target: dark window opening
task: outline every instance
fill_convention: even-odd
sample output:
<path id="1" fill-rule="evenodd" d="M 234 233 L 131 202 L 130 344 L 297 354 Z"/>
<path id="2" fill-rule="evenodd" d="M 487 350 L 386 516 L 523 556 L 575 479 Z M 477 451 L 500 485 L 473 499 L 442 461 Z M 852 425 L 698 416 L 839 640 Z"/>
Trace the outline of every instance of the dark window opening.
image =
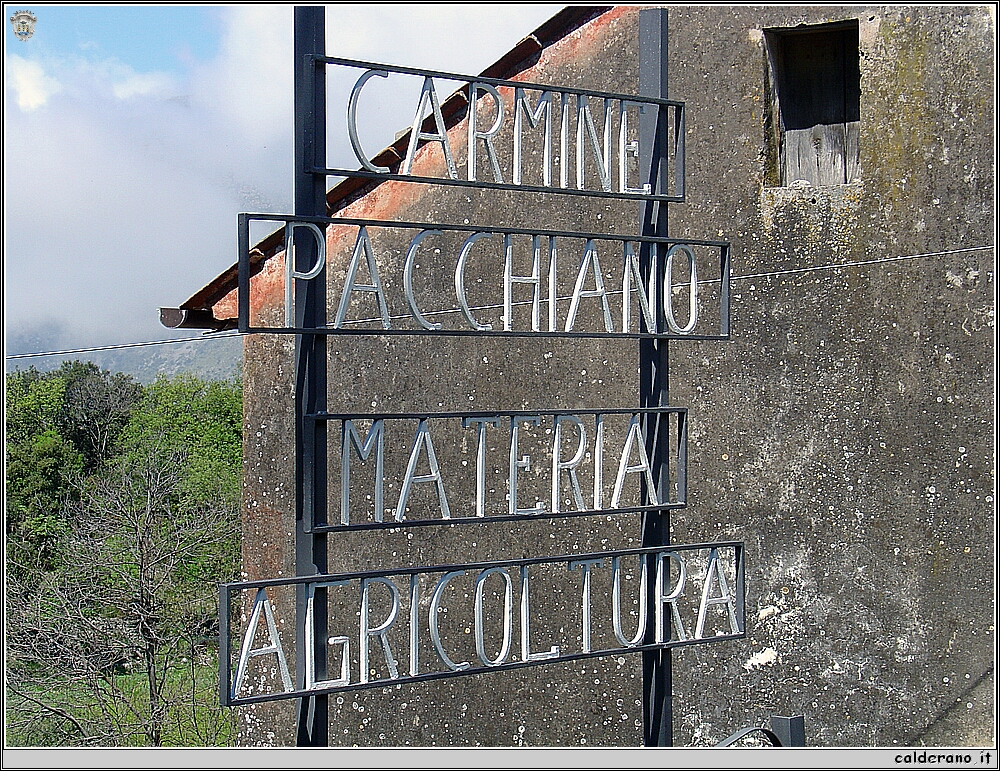
<path id="1" fill-rule="evenodd" d="M 814 185 L 839 185 L 859 179 L 860 78 L 858 21 L 854 20 L 835 24 L 766 30 L 766 38 L 772 84 L 781 184 L 788 186 L 799 179 Z"/>

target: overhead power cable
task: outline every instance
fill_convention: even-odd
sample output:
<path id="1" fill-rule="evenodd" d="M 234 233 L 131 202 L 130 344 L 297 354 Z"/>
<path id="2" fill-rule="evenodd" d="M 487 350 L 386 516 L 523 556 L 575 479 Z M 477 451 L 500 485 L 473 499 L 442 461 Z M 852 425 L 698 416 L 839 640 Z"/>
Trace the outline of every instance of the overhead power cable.
<path id="1" fill-rule="evenodd" d="M 835 263 L 759 273 L 735 275 L 730 277 L 730 281 L 756 279 L 837 269 L 882 264 L 929 257 L 944 256 L 969 252 L 995 249 L 992 245 L 956 249 L 842 263 Z M 5 360 L 12 360 L 61 355 L 68 355 L 188 342 L 207 341 L 240 336 L 236 331 L 227 333 L 205 334 L 194 337 L 160 340 L 71 349 L 6 355 Z M 498 306 L 482 306 L 472 310 L 487 310 Z M 375 321 L 379 319 L 358 319 L 351 323 L 361 323 L 365 321 Z M 448 313 L 454 311 L 426 312 L 428 316 L 438 313 Z M 526 304 L 517 301 L 515 305 Z"/>
<path id="2" fill-rule="evenodd" d="M 69 355 L 140 347 L 162 345 L 187 342 L 214 340 L 224 338 L 239 337 L 238 333 L 220 333 L 211 335 L 202 335 L 193 337 L 119 344 L 52 351 L 5 355 L 6 360 L 61 355 Z"/>

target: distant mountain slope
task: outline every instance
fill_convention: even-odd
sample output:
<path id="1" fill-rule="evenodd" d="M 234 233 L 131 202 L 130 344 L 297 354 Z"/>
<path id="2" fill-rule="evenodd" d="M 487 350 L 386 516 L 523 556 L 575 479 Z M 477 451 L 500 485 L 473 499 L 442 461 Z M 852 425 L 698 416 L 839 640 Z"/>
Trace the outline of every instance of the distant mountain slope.
<path id="1" fill-rule="evenodd" d="M 32 366 L 39 370 L 46 371 L 57 368 L 63 361 L 71 360 L 92 361 L 102 369 L 130 374 L 143 383 L 152 382 L 159 375 L 171 376 L 182 373 L 190 373 L 204 379 L 215 380 L 241 378 L 242 352 L 242 337 L 235 335 L 214 336 L 207 335 L 197 339 L 158 345 L 151 345 L 67 355 L 8 360 L 6 370 L 26 369 Z"/>

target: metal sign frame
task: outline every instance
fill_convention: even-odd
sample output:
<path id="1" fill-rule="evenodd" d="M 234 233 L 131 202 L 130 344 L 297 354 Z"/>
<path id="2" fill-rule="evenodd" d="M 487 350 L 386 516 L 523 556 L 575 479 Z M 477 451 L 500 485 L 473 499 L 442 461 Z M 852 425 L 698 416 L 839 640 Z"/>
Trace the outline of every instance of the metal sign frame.
<path id="1" fill-rule="evenodd" d="M 672 649 L 646 651 L 642 655 L 643 742 L 645 746 L 673 746 L 673 730 Z M 664 8 L 639 10 L 639 94 L 661 98 L 668 97 L 668 11 Z M 669 340 L 647 339 L 639 340 L 639 405 L 645 407 L 669 405 Z M 645 151 L 639 166 L 655 189 L 667 172 L 664 156 L 657 151 L 666 141 L 666 127 L 656 116 L 642 116 L 640 147 Z M 640 204 L 639 234 L 649 237 L 668 237 L 668 204 L 650 201 Z M 642 515 L 641 542 L 645 548 L 670 545 L 670 510 Z M 654 467 L 658 469 L 657 489 L 660 493 L 667 487 L 664 437 L 647 430 L 647 451 L 652 455 Z M 661 267 L 652 263 L 648 255 L 642 270 L 650 272 Z M 644 640 L 654 640 L 654 631 L 649 623 Z"/>
<path id="2" fill-rule="evenodd" d="M 649 492 L 642 488 L 647 502 L 642 504 L 592 508 L 533 511 L 529 513 L 487 514 L 478 510 L 474 515 L 454 516 L 412 520 L 404 518 L 349 524 L 334 524 L 327 521 L 325 511 L 303 511 L 305 532 L 341 532 L 363 530 L 380 530 L 407 527 L 523 521 L 607 515 L 676 509 L 686 506 L 687 484 L 687 409 L 680 407 L 653 407 L 649 408 L 481 411 L 457 412 L 370 413 L 325 413 L 305 416 L 308 421 L 341 421 L 341 457 L 350 458 L 351 449 L 345 427 L 347 421 L 374 421 L 397 420 L 418 421 L 418 434 L 410 453 L 411 463 L 419 454 L 420 427 L 431 420 L 455 418 L 467 423 L 506 423 L 513 427 L 515 421 L 526 422 L 543 418 L 577 418 L 588 415 L 601 421 L 605 416 L 629 416 L 633 421 L 641 416 L 644 424 L 650 421 L 658 428 L 662 417 L 676 416 L 677 430 L 667 450 L 676 463 L 676 475 L 672 480 L 667 470 L 665 496 L 648 503 Z M 652 477 L 652 468 L 626 467 L 626 461 L 631 453 L 632 432 L 628 433 L 620 460 L 619 479 L 625 469 L 631 474 L 645 469 Z M 516 491 L 516 482 L 513 476 L 517 467 L 525 467 L 526 460 L 515 461 L 512 448 L 510 486 Z M 355 454 L 366 457 L 374 452 L 370 446 L 362 451 L 357 439 L 354 446 Z M 437 473 L 437 461 L 435 457 L 431 462 L 432 475 Z M 645 443 L 646 433 L 635 431 L 638 439 Z M 641 450 L 648 466 L 649 459 L 644 446 Z M 511 498 L 511 507 L 515 509 L 516 493 Z M 602 441 L 600 454 L 602 463 L 605 448 Z M 603 501 L 603 494 L 595 493 L 595 497 Z M 381 454 L 377 453 L 376 463 L 380 463 Z M 670 429 L 661 432 L 666 436 Z"/>
<path id="3" fill-rule="evenodd" d="M 233 591 L 284 585 L 302 587 L 296 593 L 296 685 L 284 667 L 285 690 L 273 698 L 298 698 L 298 746 L 328 745 L 328 687 L 307 688 L 305 683 L 331 683 L 327 676 L 327 590 L 335 580 L 384 581 L 393 576 L 478 569 L 488 575 L 505 567 L 604 559 L 629 554 L 645 557 L 644 575 L 668 552 L 723 547 L 735 549 L 736 593 L 723 592 L 734 634 L 693 640 L 669 638 L 659 640 L 651 613 L 632 647 L 583 652 L 557 658 L 561 661 L 639 651 L 643 662 L 643 741 L 646 746 L 672 745 L 672 648 L 745 636 L 745 568 L 742 542 L 670 546 L 670 509 L 681 507 L 661 503 L 669 500 L 672 442 L 686 493 L 686 410 L 669 406 L 669 340 L 727 339 L 729 335 L 729 243 L 668 239 L 666 204 L 684 201 L 684 105 L 667 99 L 667 9 L 639 10 L 639 97 L 374 64 L 325 56 L 325 8 L 295 7 L 295 215 L 240 215 L 238 281 L 240 331 L 295 334 L 296 578 L 224 584 L 220 589 L 220 698 L 223 705 L 274 700 L 270 697 L 236 700 L 231 690 L 230 599 Z M 663 282 L 666 260 L 656 260 L 655 245 L 704 245 L 720 249 L 720 335 L 665 334 L 648 331 L 645 311 L 641 313 L 638 333 L 494 332 L 495 336 L 618 337 L 639 340 L 639 407 L 616 412 L 642 417 L 641 433 L 648 463 L 640 480 L 642 504 L 631 509 L 642 515 L 642 548 L 625 551 L 335 575 L 327 572 L 327 534 L 338 528 L 315 521 L 315 513 L 328 511 L 327 432 L 329 421 L 352 416 L 327 412 L 327 337 L 332 334 L 487 334 L 491 331 L 332 329 L 327 322 L 325 236 L 320 226 L 377 221 L 326 218 L 326 177 L 337 176 L 635 200 L 640 203 L 639 236 L 628 237 L 600 234 L 597 239 L 639 242 L 639 286 Z M 464 81 L 474 103 L 479 85 L 500 104 L 497 86 L 560 94 L 563 105 L 575 94 L 578 116 L 587 116 L 593 150 L 598 153 L 598 138 L 585 100 L 592 97 L 605 99 L 605 169 L 610 169 L 609 121 L 612 101 L 619 100 L 620 115 L 626 115 L 625 104 L 657 108 L 639 110 L 639 138 L 628 149 L 637 156 L 643 188 L 629 190 L 622 173 L 619 192 L 606 189 L 610 171 L 603 175 L 601 191 L 564 186 L 530 186 L 457 179 L 451 163 L 447 180 L 380 171 L 364 158 L 361 170 L 326 168 L 326 67 L 331 64 L 366 69 L 351 97 L 355 108 L 358 90 L 368 78 L 388 71 L 425 77 L 425 85 L 410 136 L 447 145 L 443 117 L 430 81 L 434 78 Z M 284 222 L 294 249 L 286 281 L 286 312 L 291 320 L 283 329 L 250 326 L 249 292 L 251 272 L 249 222 L 256 218 Z M 478 417 L 609 414 L 615 410 L 554 410 L 541 412 L 439 413 L 438 417 Z M 356 685 L 372 687 L 490 671 L 498 668 L 491 666 Z M 481 231 L 524 235 L 587 238 L 587 233 L 490 228 Z M 477 231 L 476 227 L 381 222 L 383 226 Z M 677 439 L 672 439 L 660 415 L 678 414 Z M 251 649 L 244 638 L 242 658 L 271 652 L 271 648 Z M 615 513 L 620 509 L 560 513 L 556 516 Z M 500 668 L 546 663 L 529 657 Z M 658 305 L 655 329 L 665 329 L 664 309 Z M 431 101 L 432 115 L 421 123 L 425 95 Z M 647 582 L 647 603 L 663 600 Z M 528 121 L 533 127 L 543 113 L 538 107 Z M 416 142 L 403 165 L 411 170 Z M 423 419 L 417 413 L 397 413 L 395 417 Z M 396 521 L 394 527 L 431 523 Z M 275 629 L 273 617 L 268 616 L 269 634 Z M 584 133 L 578 128 L 578 154 Z M 486 139 L 472 130 L 471 140 Z"/>
<path id="4" fill-rule="evenodd" d="M 537 337 L 568 339 L 573 338 L 727 340 L 730 334 L 730 243 L 725 241 L 693 239 L 674 239 L 648 235 L 634 236 L 545 229 L 534 229 L 334 217 L 307 217 L 292 215 L 241 213 L 238 218 L 239 247 L 237 296 L 238 306 L 238 330 L 243 333 L 351 335 L 422 335 L 518 338 Z M 251 276 L 253 269 L 250 240 L 250 225 L 256 221 L 282 223 L 297 236 L 296 230 L 334 226 L 418 230 L 415 242 L 424 234 L 449 232 L 504 236 L 530 236 L 536 239 L 549 239 L 549 251 L 556 238 L 620 243 L 623 253 L 634 244 L 639 250 L 633 256 L 640 261 L 660 265 L 656 287 L 657 307 L 668 295 L 663 285 L 666 274 L 660 263 L 671 262 L 673 251 L 687 252 L 694 266 L 694 246 L 718 251 L 718 278 L 691 281 L 692 287 L 719 283 L 718 333 L 670 332 L 647 332 L 644 325 L 634 332 L 561 331 L 557 330 L 431 329 L 426 326 L 405 328 L 345 327 L 340 319 L 321 327 L 287 326 L 257 326 L 251 324 Z M 321 257 L 304 272 L 286 272 L 286 297 L 292 297 L 291 285 L 323 280 L 325 258 Z M 427 316 L 443 313 L 471 313 L 472 309 L 456 307 L 426 311 Z M 671 326 L 660 308 L 654 308 L 661 320 L 657 328 L 667 330 Z M 427 321 L 418 318 L 412 297 L 407 293 L 411 316 L 423 326 Z M 663 260 L 650 259 L 649 254 L 663 246 Z M 543 301 L 550 305 L 554 302 L 571 300 L 571 297 L 550 297 Z M 624 273 L 632 270 L 629 259 L 619 255 L 625 262 L 622 267 Z M 538 275 L 539 296 L 544 277 Z M 619 290 L 607 290 L 606 295 L 619 294 Z M 698 301 L 696 292 L 691 301 L 695 305 Z M 644 321 L 641 310 L 637 315 Z"/>
<path id="5" fill-rule="evenodd" d="M 711 543 L 630 549 L 558 556 L 354 572 L 227 583 L 220 585 L 220 700 L 223 706 L 234 706 L 296 698 L 316 698 L 323 695 L 467 676 L 607 656 L 650 652 L 746 638 L 744 543 L 727 541 Z M 410 593 L 409 603 L 410 623 L 417 624 L 419 618 L 414 576 L 443 573 L 445 584 L 449 575 L 478 572 L 481 579 L 489 574 L 516 568 L 520 574 L 522 626 L 530 623 L 527 618 L 526 568 L 533 566 L 566 564 L 570 569 L 610 561 L 614 564 L 623 557 L 644 556 L 654 567 L 645 583 L 656 592 L 655 584 L 661 581 L 660 569 L 655 564 L 657 559 L 666 564 L 669 573 L 673 561 L 682 561 L 686 552 L 709 551 L 708 565 L 717 564 L 717 552 L 732 549 L 734 586 L 730 589 L 721 568 L 707 568 L 698 619 L 709 605 L 725 604 L 731 611 L 729 622 L 736 631 L 708 636 L 696 636 L 679 639 L 669 636 L 676 623 L 662 608 L 672 600 L 670 596 L 663 596 L 662 582 L 656 599 L 661 605 L 658 613 L 655 605 L 646 605 L 645 616 L 654 625 L 657 618 L 668 631 L 668 638 L 661 642 L 640 641 L 639 635 L 632 644 L 591 650 L 588 632 L 584 634 L 584 650 L 568 653 L 526 654 L 523 640 L 521 658 L 479 666 L 449 666 L 448 670 L 414 673 L 416 627 L 409 629 L 411 673 L 370 681 L 365 668 L 364 681 L 328 682 L 324 676 L 313 676 L 314 687 L 302 685 L 302 669 L 295 672 L 300 684 L 292 688 L 290 674 L 285 673 L 285 691 L 243 696 L 237 695 L 233 681 L 233 655 L 236 651 L 231 646 L 232 619 L 230 611 L 234 594 L 252 590 L 294 586 L 301 601 L 306 604 L 322 587 L 343 586 L 355 581 L 361 582 L 363 607 L 367 603 L 364 584 L 395 577 L 409 577 Z M 263 614 L 255 609 L 239 650 L 239 671 L 255 655 L 276 655 L 281 663 L 285 660 L 279 634 L 268 607 Z M 257 631 L 260 615 L 265 615 L 269 646 L 253 649 L 252 633 Z M 508 573 L 505 617 L 509 628 L 511 624 L 510 577 Z M 724 595 L 708 596 L 713 578 L 724 590 Z M 684 590 L 684 581 L 680 573 L 676 584 L 667 588 L 677 592 Z M 349 642 L 344 651 L 343 673 L 349 670 Z M 396 595 L 392 619 L 402 608 L 400 597 Z M 309 636 L 299 629 L 295 637 L 307 640 Z M 343 643 L 349 638 L 336 636 L 329 641 Z M 589 570 L 584 575 L 585 586 L 590 587 Z M 589 631 L 588 615 L 584 609 L 584 623 Z M 373 636 L 387 628 L 371 630 Z M 436 629 L 431 625 L 430 634 L 435 637 Z M 315 648 L 327 647 L 325 640 Z M 431 616 L 436 611 L 432 599 Z"/>
<path id="6" fill-rule="evenodd" d="M 683 202 L 685 197 L 685 131 L 684 103 L 652 96 L 640 96 L 453 73 L 377 63 L 314 54 L 308 57 L 307 65 L 315 79 L 320 77 L 319 71 L 330 65 L 366 70 L 354 88 L 348 108 L 349 135 L 356 155 L 363 168 L 326 167 L 325 153 L 315 152 L 305 171 L 310 174 L 367 179 L 375 181 L 385 180 L 497 190 L 560 194 L 626 200 Z M 560 165 L 560 184 L 530 185 L 457 178 L 457 169 L 451 168 L 449 177 L 429 177 L 393 172 L 389 166 L 378 172 L 361 148 L 356 132 L 354 113 L 359 92 L 367 79 L 373 75 L 387 77 L 389 73 L 423 77 L 426 91 L 428 82 L 436 79 L 464 82 L 465 86 L 449 98 L 460 97 L 463 106 L 469 104 L 469 93 L 478 85 L 487 86 L 495 94 L 497 88 L 509 88 L 515 92 L 515 123 L 518 117 L 517 94 L 528 90 L 548 93 L 551 117 L 551 94 L 559 95 L 564 117 L 568 113 L 570 96 L 578 99 L 577 158 L 581 157 L 585 130 L 590 129 L 589 139 L 596 145 L 598 140 L 592 119 L 586 127 L 581 121 L 580 111 L 590 97 L 605 102 L 605 151 L 609 156 L 606 161 L 610 176 L 612 142 L 607 134 L 611 129 L 610 111 L 616 102 L 623 113 L 626 105 L 640 107 L 640 116 L 656 113 L 658 121 L 671 121 L 674 139 L 673 145 L 674 167 L 671 179 L 674 193 L 667 194 L 653 190 L 598 190 L 570 187 L 565 165 Z M 417 142 L 425 138 L 441 138 L 445 129 L 445 121 L 435 92 L 429 95 L 433 114 L 421 123 L 419 115 L 426 101 L 422 92 L 417 116 L 409 134 L 417 133 Z M 559 157 L 565 161 L 568 155 L 568 118 L 564 118 L 560 129 L 563 149 Z M 414 150 L 408 141 L 406 156 L 392 162 L 396 168 L 412 163 Z M 638 148 L 630 148 L 639 156 L 644 150 L 641 137 Z M 618 143 L 621 155 L 625 152 L 625 141 L 620 139 Z M 628 187 L 621 173 L 620 188 Z M 481 136 L 473 135 L 471 145 Z M 435 129 L 424 133 L 423 127 Z M 448 155 L 449 166 L 455 166 Z"/>

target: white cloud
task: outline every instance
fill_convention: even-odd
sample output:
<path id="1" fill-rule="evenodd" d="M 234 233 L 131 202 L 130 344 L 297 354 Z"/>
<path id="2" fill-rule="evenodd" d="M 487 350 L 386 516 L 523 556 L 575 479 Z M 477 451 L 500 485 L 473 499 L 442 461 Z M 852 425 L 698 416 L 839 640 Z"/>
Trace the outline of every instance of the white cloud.
<path id="1" fill-rule="evenodd" d="M 61 89 L 61 84 L 56 79 L 46 75 L 42 67 L 38 62 L 27 60 L 13 54 L 7 54 L 7 67 L 9 84 L 15 90 L 18 107 L 25 112 L 33 111 L 45 105 L 50 97 Z"/>
<path id="2" fill-rule="evenodd" d="M 228 125 L 226 131 L 262 143 L 289 132 L 293 107 L 292 42 L 292 6 L 247 6 L 229 8 L 224 20 L 224 31 L 219 57 L 196 73 L 194 86 L 196 98 L 201 107 Z"/>
<path id="3" fill-rule="evenodd" d="M 112 85 L 112 92 L 117 99 L 127 99 L 137 96 L 145 96 L 155 94 L 164 95 L 173 87 L 173 80 L 166 73 L 135 73 Z"/>
<path id="4" fill-rule="evenodd" d="M 417 5 L 341 4 L 327 7 L 327 51 L 330 56 L 365 59 L 429 69 L 442 69 L 465 74 L 476 74 L 497 59 L 562 6 L 553 4 L 522 6 L 501 3 L 441 4 L 426 3 Z"/>

